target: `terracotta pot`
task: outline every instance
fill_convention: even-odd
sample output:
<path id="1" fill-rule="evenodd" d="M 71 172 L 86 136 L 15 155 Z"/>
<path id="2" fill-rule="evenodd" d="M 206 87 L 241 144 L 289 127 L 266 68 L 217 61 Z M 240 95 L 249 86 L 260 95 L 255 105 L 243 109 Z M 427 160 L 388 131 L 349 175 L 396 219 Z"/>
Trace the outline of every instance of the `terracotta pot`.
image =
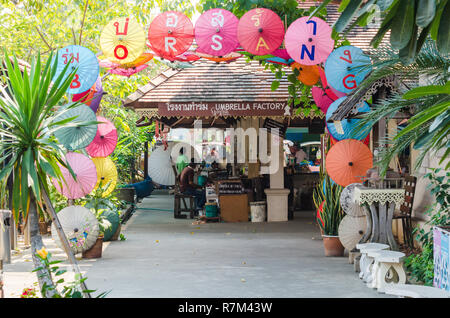
<path id="1" fill-rule="evenodd" d="M 83 252 L 82 254 L 82 258 L 88 259 L 97 258 L 101 258 L 102 256 L 102 250 L 103 240 L 103 236 L 99 236 L 95 244 L 88 250 Z"/>
<path id="2" fill-rule="evenodd" d="M 340 241 L 338 236 L 333 236 L 323 235 L 323 241 L 325 253 L 325 256 L 329 257 L 344 256 L 344 247 Z"/>
<path id="3" fill-rule="evenodd" d="M 39 231 L 41 235 L 49 234 L 48 233 L 48 227 L 47 223 L 43 221 L 39 221 L 38 225 L 39 227 Z"/>
<path id="4" fill-rule="evenodd" d="M 119 237 L 121 230 L 121 223 L 119 223 L 119 225 L 116 231 L 111 238 L 110 241 L 117 241 Z"/>

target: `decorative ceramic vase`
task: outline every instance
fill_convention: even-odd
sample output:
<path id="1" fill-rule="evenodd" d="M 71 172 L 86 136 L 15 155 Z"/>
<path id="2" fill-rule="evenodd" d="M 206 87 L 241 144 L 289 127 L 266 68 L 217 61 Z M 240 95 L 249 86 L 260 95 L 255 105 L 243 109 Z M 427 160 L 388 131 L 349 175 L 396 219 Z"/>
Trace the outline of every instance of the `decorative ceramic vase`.
<path id="1" fill-rule="evenodd" d="M 88 250 L 83 252 L 82 254 L 82 258 L 88 259 L 97 258 L 101 258 L 102 256 L 102 250 L 103 240 L 103 236 L 99 236 L 95 244 Z"/>
<path id="2" fill-rule="evenodd" d="M 325 256 L 329 257 L 344 256 L 344 247 L 340 241 L 338 236 L 336 236 L 322 235 L 323 239 L 324 248 L 325 252 Z"/>

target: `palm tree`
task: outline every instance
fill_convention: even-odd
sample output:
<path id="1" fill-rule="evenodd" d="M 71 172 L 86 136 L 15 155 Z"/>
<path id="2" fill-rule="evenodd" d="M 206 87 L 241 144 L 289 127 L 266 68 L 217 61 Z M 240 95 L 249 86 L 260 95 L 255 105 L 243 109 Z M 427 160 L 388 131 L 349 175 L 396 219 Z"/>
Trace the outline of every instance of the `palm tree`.
<path id="1" fill-rule="evenodd" d="M 65 150 L 54 137 L 54 133 L 60 129 L 70 126 L 91 125 L 91 122 L 79 124 L 71 123 L 75 117 L 62 120 L 56 119 L 64 112 L 79 105 L 73 104 L 63 107 L 59 107 L 72 80 L 76 71 L 68 72 L 69 63 L 61 74 L 55 79 L 57 64 L 57 59 L 51 54 L 44 66 L 39 55 L 31 64 L 30 74 L 26 69 L 22 72 L 16 58 L 11 59 L 6 52 L 3 62 L 6 68 L 3 72 L 3 85 L 0 85 L 0 135 L 4 141 L 0 144 L 0 164 L 5 166 L 0 172 L 0 181 L 6 180 L 11 174 L 15 175 L 12 190 L 12 208 L 15 221 L 18 222 L 21 213 L 24 220 L 28 220 L 30 228 L 31 248 L 35 268 L 42 268 L 41 260 L 37 257 L 36 252 L 44 246 L 38 227 L 38 206 L 42 209 L 44 201 L 50 213 L 64 247 L 66 253 L 75 270 L 79 274 L 78 267 L 48 196 L 49 190 L 48 177 L 52 177 L 62 180 L 62 175 L 58 163 L 64 166 Z M 51 273 L 44 268 L 37 272 L 40 288 L 45 290 L 43 297 L 50 297 L 57 296 L 58 291 L 54 288 Z M 82 289 L 88 291 L 83 282 Z"/>

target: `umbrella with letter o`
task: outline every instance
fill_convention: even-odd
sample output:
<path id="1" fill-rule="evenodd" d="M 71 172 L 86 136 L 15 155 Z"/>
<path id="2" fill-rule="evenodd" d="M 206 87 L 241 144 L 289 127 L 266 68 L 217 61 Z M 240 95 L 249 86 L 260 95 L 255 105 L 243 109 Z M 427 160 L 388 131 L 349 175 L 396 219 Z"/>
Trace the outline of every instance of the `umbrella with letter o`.
<path id="1" fill-rule="evenodd" d="M 302 83 L 308 86 L 311 86 L 316 84 L 319 80 L 320 75 L 319 72 L 319 67 L 316 65 L 303 65 L 296 62 L 294 62 L 291 66 L 292 69 L 298 69 L 299 73 L 298 78 Z"/>
<path id="2" fill-rule="evenodd" d="M 370 132 L 372 126 L 367 126 L 363 128 L 359 129 L 358 124 L 361 119 L 356 118 L 342 119 L 340 122 L 343 130 L 342 133 L 339 132 L 334 123 L 328 123 L 328 121 L 332 115 L 338 108 L 339 106 L 347 97 L 341 97 L 332 103 L 329 107 L 326 114 L 327 128 L 329 132 L 335 139 L 340 140 L 352 138 L 354 139 L 361 140 L 365 139 Z M 362 103 L 364 104 L 357 109 L 358 112 L 369 112 L 371 107 L 365 102 Z"/>
<path id="3" fill-rule="evenodd" d="M 97 119 L 95 114 L 91 108 L 81 103 L 81 105 L 63 110 L 60 115 L 56 117 L 54 121 L 57 122 L 71 118 L 74 118 L 69 124 L 73 125 L 91 122 L 94 124 L 88 125 L 68 126 L 59 128 L 54 134 L 60 143 L 62 144 L 70 151 L 81 149 L 89 145 L 95 137 L 97 130 Z"/>
<path id="4" fill-rule="evenodd" d="M 159 57 L 173 61 L 179 55 L 188 50 L 193 42 L 194 36 L 194 29 L 192 23 L 188 17 L 180 12 L 172 11 L 168 11 L 160 14 L 151 22 L 148 33 L 148 38 L 151 47 Z"/>
<path id="5" fill-rule="evenodd" d="M 261 8 L 255 8 L 244 14 L 239 21 L 238 28 L 238 38 L 239 42 L 244 49 L 250 53 L 256 55 L 267 55 L 279 48 L 283 41 L 285 31 L 283 22 L 277 14 L 269 9 Z"/>
<path id="6" fill-rule="evenodd" d="M 349 94 L 352 91 L 361 83 L 372 68 L 370 57 L 364 54 L 360 48 L 350 45 L 348 46 L 343 46 L 336 49 L 330 54 L 325 63 L 325 74 L 329 85 L 338 91 Z"/>
<path id="7" fill-rule="evenodd" d="M 369 148 L 360 141 L 352 139 L 345 139 L 333 145 L 327 154 L 326 159 L 326 167 L 328 175 L 338 184 L 344 187 L 352 183 L 362 182 L 361 177 L 365 176 L 368 169 L 372 168 L 373 164 L 373 157 Z"/>
<path id="8" fill-rule="evenodd" d="M 105 158 L 99 157 L 97 158 L 91 158 L 96 167 L 97 173 L 97 182 L 95 186 L 94 190 L 101 186 L 104 190 L 102 194 L 102 198 L 107 196 L 114 191 L 117 181 L 118 173 L 115 165 L 113 161 L 108 157 Z M 106 190 L 104 188 L 107 186 Z"/>
<path id="9" fill-rule="evenodd" d="M 70 64 L 64 78 L 67 78 L 73 70 L 77 69 L 76 73 L 68 90 L 68 94 L 75 94 L 88 91 L 95 83 L 99 75 L 99 65 L 98 60 L 95 54 L 87 48 L 77 45 L 70 45 L 58 50 L 56 58 L 58 59 L 56 71 L 53 78 L 54 82 L 64 70 L 68 63 Z"/>
<path id="10" fill-rule="evenodd" d="M 93 140 L 86 148 L 87 153 L 92 157 L 106 157 L 110 155 L 114 150 L 117 144 L 118 139 L 117 130 L 113 123 L 103 117 L 97 116 L 97 121 L 99 122 L 97 131 L 96 135 Z"/>
<path id="11" fill-rule="evenodd" d="M 332 30 L 330 26 L 324 21 L 317 17 L 313 17 L 310 19 L 307 17 L 301 17 L 294 21 L 289 27 L 286 32 L 285 39 L 285 44 L 288 54 L 297 62 L 303 65 L 316 65 L 325 62 L 334 47 L 334 41 L 331 36 Z"/>
<path id="12" fill-rule="evenodd" d="M 57 191 L 69 199 L 77 199 L 83 197 L 91 192 L 95 187 L 97 180 L 97 174 L 95 165 L 90 158 L 82 154 L 73 152 L 69 152 L 66 156 L 66 163 L 72 170 L 76 178 L 76 181 L 68 169 L 60 165 L 59 164 L 63 178 L 59 183 L 57 179 L 53 178 L 52 182 Z"/>
<path id="13" fill-rule="evenodd" d="M 134 61 L 141 56 L 145 49 L 145 32 L 137 21 L 128 17 L 118 17 L 109 22 L 103 30 L 100 37 L 100 47 L 103 53 L 110 62 L 121 64 L 129 63 Z"/>
<path id="14" fill-rule="evenodd" d="M 206 11 L 199 17 L 195 25 L 195 39 L 198 46 L 198 50 L 207 54 L 220 57 L 228 54 L 234 51 L 239 46 L 239 42 L 237 38 L 237 28 L 239 20 L 234 14 L 227 10 L 219 8 L 215 8 Z"/>

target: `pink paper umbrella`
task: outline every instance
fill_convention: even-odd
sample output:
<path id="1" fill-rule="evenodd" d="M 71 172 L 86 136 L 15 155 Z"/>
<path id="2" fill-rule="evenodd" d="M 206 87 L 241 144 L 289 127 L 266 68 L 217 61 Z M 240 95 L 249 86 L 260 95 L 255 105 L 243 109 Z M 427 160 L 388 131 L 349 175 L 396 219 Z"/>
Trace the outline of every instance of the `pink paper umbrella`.
<path id="1" fill-rule="evenodd" d="M 195 37 L 199 52 L 200 51 L 215 56 L 223 56 L 234 51 L 239 46 L 239 42 L 237 36 L 237 29 L 239 20 L 232 12 L 219 8 L 211 9 L 205 12 L 200 16 L 195 25 Z"/>
<path id="2" fill-rule="evenodd" d="M 121 67 L 109 69 L 107 72 L 112 74 L 124 76 L 129 77 L 147 68 L 148 66 L 147 64 L 143 64 L 136 67 L 126 68 L 119 68 Z"/>
<path id="3" fill-rule="evenodd" d="M 333 103 L 333 100 L 326 94 L 324 90 L 319 87 L 313 87 L 311 90 L 313 98 L 316 104 L 325 115 L 327 111 L 329 106 Z"/>
<path id="4" fill-rule="evenodd" d="M 329 85 L 327 80 L 325 74 L 324 70 L 320 67 L 319 68 L 319 73 L 321 82 L 326 94 L 334 101 L 342 97 L 346 96 L 346 94 L 338 91 L 333 88 L 330 86 Z"/>
<path id="5" fill-rule="evenodd" d="M 271 53 L 273 55 L 281 58 L 287 60 L 291 59 L 291 58 L 286 49 L 276 49 L 275 51 Z"/>
<path id="6" fill-rule="evenodd" d="M 238 39 L 242 47 L 249 53 L 260 56 L 270 54 L 275 50 L 279 48 L 283 41 L 285 32 L 284 25 L 279 16 L 274 12 L 268 9 L 260 8 L 255 8 L 244 14 L 239 21 L 238 28 Z"/>
<path id="7" fill-rule="evenodd" d="M 103 117 L 97 116 L 97 121 L 99 122 L 98 127 L 97 133 L 94 139 L 91 144 L 86 147 L 86 150 L 91 157 L 106 157 L 110 155 L 114 150 L 117 144 L 118 137 L 116 128 L 110 121 Z"/>
<path id="8" fill-rule="evenodd" d="M 293 22 L 286 31 L 285 40 L 285 44 L 288 54 L 297 62 L 304 65 L 314 65 L 319 64 L 325 61 L 332 51 L 334 47 L 334 41 L 331 37 L 332 31 L 331 27 L 324 21 L 316 17 L 309 19 L 306 17 L 301 17 Z"/>
<path id="9" fill-rule="evenodd" d="M 69 152 L 66 156 L 66 163 L 72 170 L 76 177 L 76 181 L 73 177 L 69 170 L 61 165 L 59 164 L 63 178 L 60 185 L 57 179 L 53 178 L 52 182 L 57 191 L 69 199 L 78 199 L 90 193 L 95 187 L 97 180 L 97 174 L 94 162 L 86 156 L 82 154 L 73 152 Z"/>

